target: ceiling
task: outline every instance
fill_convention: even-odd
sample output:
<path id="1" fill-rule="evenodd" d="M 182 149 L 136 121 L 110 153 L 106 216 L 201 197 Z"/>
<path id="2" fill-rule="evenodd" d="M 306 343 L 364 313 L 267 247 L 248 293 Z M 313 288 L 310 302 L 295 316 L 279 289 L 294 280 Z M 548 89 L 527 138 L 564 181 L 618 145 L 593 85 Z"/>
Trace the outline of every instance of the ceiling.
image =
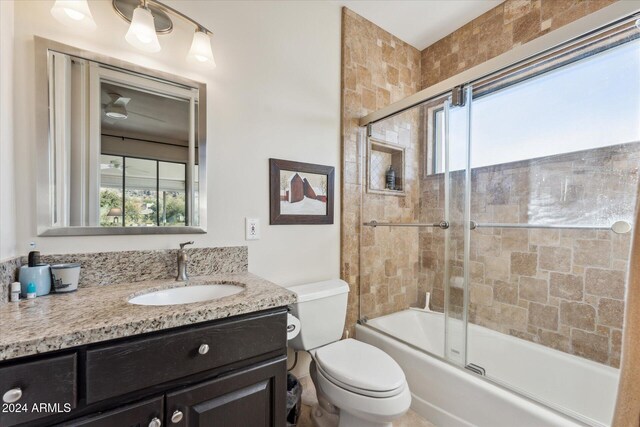
<path id="1" fill-rule="evenodd" d="M 397 37 L 418 49 L 422 50 L 442 38 L 491 9 L 500 4 L 503 0 L 384 0 L 343 0 L 337 2 L 345 6 Z"/>
<path id="2" fill-rule="evenodd" d="M 104 133 L 110 133 L 122 136 L 133 136 L 145 139 L 156 140 L 172 140 L 188 147 L 189 133 L 189 103 L 185 100 L 180 100 L 109 83 L 103 82 L 101 86 L 101 103 L 103 107 L 101 126 Z M 112 100 L 111 94 L 116 94 L 122 97 L 130 99 L 126 105 L 126 109 L 129 115 L 126 119 L 113 119 L 106 116 L 104 109 Z"/>

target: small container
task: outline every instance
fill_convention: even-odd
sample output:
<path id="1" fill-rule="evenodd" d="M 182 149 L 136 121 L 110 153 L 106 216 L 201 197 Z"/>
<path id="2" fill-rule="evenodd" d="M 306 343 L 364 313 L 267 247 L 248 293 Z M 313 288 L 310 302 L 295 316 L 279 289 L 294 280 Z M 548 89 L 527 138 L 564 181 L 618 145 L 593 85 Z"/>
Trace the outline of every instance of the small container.
<path id="1" fill-rule="evenodd" d="M 50 267 L 54 292 L 59 293 L 72 292 L 77 290 L 81 267 L 80 263 L 68 263 L 66 264 L 55 264 Z"/>
<path id="2" fill-rule="evenodd" d="M 35 299 L 36 297 L 36 286 L 34 283 L 30 282 L 27 286 L 27 299 Z"/>
<path id="3" fill-rule="evenodd" d="M 11 294 L 10 295 L 10 301 L 13 302 L 19 302 L 20 298 L 21 287 L 20 282 L 13 282 L 11 285 L 10 290 Z"/>
<path id="4" fill-rule="evenodd" d="M 391 164 L 385 175 L 386 187 L 387 189 L 392 190 L 396 190 L 396 173 Z"/>

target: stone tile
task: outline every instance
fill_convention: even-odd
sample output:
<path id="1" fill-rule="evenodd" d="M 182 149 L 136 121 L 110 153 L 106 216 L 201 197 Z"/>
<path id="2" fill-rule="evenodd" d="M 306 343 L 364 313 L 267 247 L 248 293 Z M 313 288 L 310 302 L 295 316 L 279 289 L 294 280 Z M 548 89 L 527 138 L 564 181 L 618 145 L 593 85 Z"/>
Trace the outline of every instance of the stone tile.
<path id="1" fill-rule="evenodd" d="M 542 303 L 547 303 L 549 291 L 549 283 L 545 280 L 532 278 L 530 277 L 521 276 L 519 283 L 519 298 Z"/>
<path id="2" fill-rule="evenodd" d="M 559 350 L 569 353 L 571 348 L 570 343 L 570 338 L 562 334 L 541 329 L 538 329 L 537 335 L 539 338 L 539 343 L 545 346 Z"/>
<path id="3" fill-rule="evenodd" d="M 571 249 L 562 247 L 542 246 L 539 249 L 539 268 L 545 270 L 563 272 L 569 272 L 571 269 Z"/>
<path id="4" fill-rule="evenodd" d="M 577 329 L 573 329 L 571 333 L 571 337 L 572 353 L 579 356 L 601 363 L 607 363 L 609 356 L 609 339 L 606 337 L 592 333 L 587 332 Z"/>
<path id="5" fill-rule="evenodd" d="M 621 351 L 622 345 L 622 330 L 612 330 L 610 337 L 611 344 L 610 345 L 611 350 L 610 357 L 610 365 L 616 368 L 619 368 L 620 364 Z"/>
<path id="6" fill-rule="evenodd" d="M 573 257 L 573 262 L 576 264 L 597 267 L 609 267 L 611 255 L 611 242 L 606 240 L 574 240 Z"/>
<path id="7" fill-rule="evenodd" d="M 385 274 L 387 277 L 392 276 L 396 276 L 398 272 L 398 270 L 397 265 L 395 261 L 391 259 L 387 259 L 386 261 L 385 259 Z"/>
<path id="8" fill-rule="evenodd" d="M 502 250 L 507 251 L 524 252 L 528 250 L 529 246 L 529 241 L 528 234 L 527 230 L 513 229 L 506 229 L 502 231 Z"/>
<path id="9" fill-rule="evenodd" d="M 493 296 L 494 300 L 508 304 L 516 305 L 518 301 L 518 286 L 514 284 L 503 281 L 496 281 L 493 287 Z"/>
<path id="10" fill-rule="evenodd" d="M 499 236 L 491 235 L 486 235 L 480 234 L 471 239 L 472 245 L 474 244 L 480 255 L 485 256 L 500 256 L 501 252 L 501 239 Z"/>
<path id="11" fill-rule="evenodd" d="M 623 325 L 624 311 L 624 301 L 605 298 L 601 298 L 598 307 L 598 320 L 599 324 L 621 329 Z"/>
<path id="12" fill-rule="evenodd" d="M 587 268 L 585 274 L 585 292 L 589 294 L 617 299 L 624 299 L 625 287 L 625 281 L 626 273 L 621 271 L 608 270 L 595 268 Z"/>
<path id="13" fill-rule="evenodd" d="M 577 302 L 568 302 L 564 301 L 560 303 L 560 322 L 571 327 L 577 328 L 588 331 L 595 331 L 596 312 L 595 308 L 588 304 Z"/>
<path id="14" fill-rule="evenodd" d="M 526 309 L 524 308 L 514 306 L 505 304 L 501 304 L 499 311 L 496 315 L 499 323 L 504 325 L 513 327 L 520 330 L 525 330 L 527 325 L 528 314 Z"/>
<path id="15" fill-rule="evenodd" d="M 485 306 L 491 306 L 493 303 L 493 288 L 490 286 L 472 283 L 470 287 L 469 295 L 471 303 L 484 305 Z"/>
<path id="16" fill-rule="evenodd" d="M 484 257 L 485 269 L 485 278 L 489 279 L 498 280 L 509 281 L 509 272 L 510 262 L 508 258 L 500 257 Z"/>
<path id="17" fill-rule="evenodd" d="M 549 291 L 552 296 L 569 300 L 574 300 L 579 301 L 583 299 L 584 280 L 582 276 L 552 272 L 551 272 L 549 277 L 550 279 L 549 283 L 550 285 Z"/>
<path id="18" fill-rule="evenodd" d="M 530 243 L 539 246 L 551 246 L 559 244 L 560 240 L 559 230 L 535 229 L 529 230 L 529 237 Z"/>
<path id="19" fill-rule="evenodd" d="M 532 302 L 529 304 L 528 323 L 531 325 L 540 327 L 549 330 L 556 331 L 558 328 L 558 308 Z"/>
<path id="20" fill-rule="evenodd" d="M 511 274 L 523 275 L 528 276 L 535 276 L 537 268 L 537 263 L 538 255 L 529 253 L 517 252 L 512 252 L 511 255 Z"/>

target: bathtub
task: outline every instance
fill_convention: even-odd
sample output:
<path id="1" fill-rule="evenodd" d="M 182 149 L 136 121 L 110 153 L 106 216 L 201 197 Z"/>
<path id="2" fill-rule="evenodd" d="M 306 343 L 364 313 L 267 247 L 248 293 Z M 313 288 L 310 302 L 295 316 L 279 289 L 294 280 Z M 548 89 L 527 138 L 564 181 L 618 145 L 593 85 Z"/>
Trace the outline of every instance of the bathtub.
<path id="1" fill-rule="evenodd" d="M 468 361 L 485 369 L 492 382 L 441 359 L 444 353 L 444 316 L 440 313 L 414 309 L 407 310 L 370 320 L 364 325 L 356 325 L 356 338 L 380 348 L 393 357 L 404 370 L 413 396 L 412 409 L 439 427 L 478 426 L 483 427 L 608 426 L 612 418 L 617 392 L 619 370 L 472 324 L 468 327 Z M 461 336 L 461 322 L 449 321 L 453 348 Z M 508 384 L 510 389 L 521 390 L 517 394 L 499 384 Z M 429 356 L 425 351 L 437 356 Z"/>

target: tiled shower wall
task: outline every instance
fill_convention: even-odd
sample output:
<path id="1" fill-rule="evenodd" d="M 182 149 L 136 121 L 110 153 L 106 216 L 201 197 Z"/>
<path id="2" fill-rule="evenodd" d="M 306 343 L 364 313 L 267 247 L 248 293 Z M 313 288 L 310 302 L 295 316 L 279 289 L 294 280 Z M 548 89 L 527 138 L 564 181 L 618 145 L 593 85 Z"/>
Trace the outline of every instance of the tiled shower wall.
<path id="1" fill-rule="evenodd" d="M 361 160 L 364 156 L 359 135 L 358 118 L 415 93 L 419 89 L 421 52 L 344 7 L 342 29 L 342 121 L 343 155 L 341 263 L 341 275 L 350 285 L 347 326 L 352 336 L 359 313 L 360 276 L 359 267 L 359 246 L 361 223 L 365 219 L 361 213 L 360 205 L 364 172 Z M 372 302 L 377 313 L 399 305 L 403 298 L 387 292 L 398 280 L 386 280 L 388 272 L 400 280 L 408 273 L 412 277 L 418 266 L 417 238 L 387 233 L 380 229 L 362 237 L 374 239 L 379 249 L 373 249 L 366 259 L 372 261 L 371 265 L 388 266 L 384 272 L 376 270 L 374 274 L 376 280 L 382 278 L 386 281 L 377 281 L 375 288 L 370 287 L 371 280 L 361 283 L 365 294 L 375 293 L 376 297 Z M 379 209 L 379 217 L 412 218 L 416 211 L 414 207 L 418 199 L 418 179 L 415 175 L 406 186 L 410 189 L 406 197 L 384 196 L 367 197 L 366 203 L 374 209 Z M 396 122 L 397 128 L 385 130 L 383 138 L 389 142 L 407 145 L 418 140 L 407 134 L 418 130 Z M 417 163 L 417 150 L 407 147 L 412 163 Z M 406 243 L 414 253 L 408 257 L 402 248 Z M 415 296 L 416 281 L 409 293 Z M 397 130 L 397 139 L 392 135 Z M 407 258 L 414 259 L 408 263 Z"/>
<path id="2" fill-rule="evenodd" d="M 363 299 L 362 314 L 371 317 L 404 308 L 409 305 L 424 303 L 424 291 L 429 284 L 428 273 L 419 267 L 424 259 L 417 259 L 413 252 L 417 241 L 421 257 L 429 236 L 408 230 L 362 229 L 363 264 L 369 272 L 360 277 L 359 264 L 359 240 L 362 221 L 417 218 L 413 207 L 420 205 L 422 210 L 435 208 L 420 189 L 421 198 L 416 202 L 411 193 L 406 197 L 364 195 L 363 205 L 366 211 L 361 213 L 362 176 L 364 164 L 358 161 L 366 156 L 358 149 L 359 118 L 449 77 L 584 16 L 613 2 L 613 0 L 508 0 L 421 52 L 398 39 L 348 9 L 343 9 L 342 72 L 343 163 L 342 204 L 341 275 L 351 286 L 347 324 L 351 334 L 359 313 L 359 296 L 362 289 Z M 426 182 L 420 182 L 413 187 L 423 186 Z M 421 144 L 418 139 L 409 144 Z M 414 286 L 416 275 L 419 281 Z"/>
<path id="3" fill-rule="evenodd" d="M 624 297 L 631 233 L 617 234 L 610 231 L 584 230 L 478 228 L 471 232 L 470 253 L 469 320 L 473 323 L 612 366 L 619 367 L 622 322 L 624 313 Z M 585 224 L 609 225 L 619 220 L 633 223 L 636 190 L 640 163 L 640 142 L 472 170 L 471 220 L 492 223 Z M 431 308 L 442 312 L 444 305 L 444 232 L 438 229 L 421 231 L 421 276 L 432 295 Z M 452 230 L 450 297 L 453 313 L 462 313 L 462 289 L 463 259 L 461 227 Z M 422 210 L 421 221 L 439 221 L 444 202 L 443 175 L 433 175 L 423 181 L 422 198 L 429 201 L 429 209 Z M 456 171 L 451 179 L 453 217 L 462 210 L 464 175 Z"/>
<path id="4" fill-rule="evenodd" d="M 419 235 L 416 228 L 388 227 L 373 227 L 363 226 L 361 233 L 361 259 L 360 298 L 362 315 L 372 318 L 395 312 L 418 304 L 420 296 L 424 295 L 425 287 L 419 288 L 419 280 L 420 266 Z M 405 148 L 404 187 L 405 195 L 401 196 L 368 193 L 365 186 L 362 198 L 362 219 L 367 222 L 371 221 L 399 223 L 413 223 L 419 220 L 420 194 L 419 170 L 420 158 L 420 136 L 422 132 L 419 111 L 411 110 L 372 126 L 371 137 Z M 362 165 L 367 161 L 363 153 Z M 365 183 L 369 177 L 364 176 Z"/>
<path id="5" fill-rule="evenodd" d="M 615 2 L 615 0 L 507 0 L 484 14 L 428 47 L 421 52 L 421 88 L 426 88 L 523 44 L 585 16 Z"/>

